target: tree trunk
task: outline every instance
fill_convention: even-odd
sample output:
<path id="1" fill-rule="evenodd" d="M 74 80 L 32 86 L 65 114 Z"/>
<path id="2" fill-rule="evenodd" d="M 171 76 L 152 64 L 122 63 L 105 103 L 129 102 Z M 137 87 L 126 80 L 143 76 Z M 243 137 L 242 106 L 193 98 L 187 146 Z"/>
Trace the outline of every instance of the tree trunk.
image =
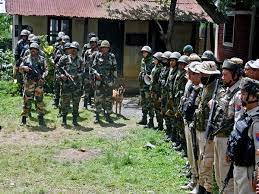
<path id="1" fill-rule="evenodd" d="M 171 0 L 170 7 L 170 11 L 169 18 L 168 27 L 166 35 L 166 41 L 165 43 L 167 50 L 172 51 L 173 51 L 174 47 L 173 49 L 172 42 L 173 38 L 173 34 L 175 19 L 175 12 L 176 8 L 177 0 Z"/>

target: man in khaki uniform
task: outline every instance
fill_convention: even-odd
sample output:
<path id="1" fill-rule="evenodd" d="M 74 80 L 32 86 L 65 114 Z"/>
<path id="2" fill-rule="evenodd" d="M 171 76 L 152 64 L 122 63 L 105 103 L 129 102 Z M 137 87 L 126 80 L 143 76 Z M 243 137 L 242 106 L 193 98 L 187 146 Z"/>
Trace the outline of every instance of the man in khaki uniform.
<path id="1" fill-rule="evenodd" d="M 243 78 L 240 85 L 241 93 L 241 100 L 245 111 L 237 121 L 228 141 L 227 154 L 227 161 L 232 161 L 234 164 L 234 168 L 233 172 L 234 178 L 234 194 L 255 194 L 255 184 L 256 182 L 254 178 L 255 172 L 258 174 L 259 150 L 259 86 L 259 81 L 254 80 L 249 78 Z"/>
<path id="2" fill-rule="evenodd" d="M 198 102 L 198 108 L 195 112 L 195 117 L 194 126 L 196 130 L 197 137 L 199 146 L 199 159 L 198 163 L 199 169 L 199 193 L 212 193 L 212 181 L 214 154 L 214 145 L 213 140 L 206 140 L 205 135 L 205 131 L 207 124 L 209 116 L 210 111 L 208 103 L 212 98 L 213 92 L 215 89 L 217 76 L 221 73 L 217 69 L 215 62 L 211 61 L 204 61 L 201 65 L 197 67 L 198 71 L 201 72 L 201 82 L 204 87 L 201 95 L 197 98 Z"/>
<path id="3" fill-rule="evenodd" d="M 225 162 L 225 157 L 227 146 L 228 137 L 233 129 L 236 119 L 239 118 L 243 111 L 241 101 L 238 95 L 238 91 L 240 91 L 239 84 L 240 86 L 240 78 L 242 75 L 242 66 L 231 61 L 228 59 L 224 61 L 222 68 L 222 79 L 224 87 L 226 88 L 222 94 L 218 94 L 220 97 L 216 104 L 216 112 L 213 119 L 213 123 L 215 128 L 214 139 L 214 162 L 215 176 L 217 184 L 220 190 L 223 188 L 223 182 L 226 177 L 228 172 L 230 168 L 230 164 Z M 230 179 L 228 184 L 224 191 L 225 194 L 232 194 L 234 191 L 233 179 Z"/>

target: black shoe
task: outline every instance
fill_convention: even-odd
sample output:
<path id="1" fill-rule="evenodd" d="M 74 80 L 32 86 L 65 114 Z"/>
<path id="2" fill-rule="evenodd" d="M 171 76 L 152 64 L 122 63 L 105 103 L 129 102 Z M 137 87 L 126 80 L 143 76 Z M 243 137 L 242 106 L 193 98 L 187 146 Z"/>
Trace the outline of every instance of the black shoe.
<path id="1" fill-rule="evenodd" d="M 110 116 L 110 114 L 106 113 L 108 114 L 105 114 L 106 121 L 110 123 L 114 123 L 114 122 Z"/>
<path id="2" fill-rule="evenodd" d="M 95 121 L 94 122 L 95 124 L 100 123 L 100 120 L 99 113 L 96 113 Z"/>
<path id="3" fill-rule="evenodd" d="M 42 116 L 38 116 L 38 118 L 39 126 L 44 127 L 46 126 L 46 124 L 44 120 L 44 117 Z"/>
<path id="4" fill-rule="evenodd" d="M 145 115 L 144 114 L 141 120 L 142 121 L 137 122 L 137 124 L 142 125 L 147 125 L 147 116 Z"/>
<path id="5" fill-rule="evenodd" d="M 206 189 L 200 185 L 199 184 L 198 193 L 199 194 L 206 194 Z"/>
<path id="6" fill-rule="evenodd" d="M 21 125 L 26 125 L 26 116 L 22 116 L 21 123 L 20 125 L 23 126 Z"/>
<path id="7" fill-rule="evenodd" d="M 67 128 L 67 116 L 65 115 L 62 116 L 62 121 L 61 126 L 64 126 L 62 127 Z"/>
<path id="8" fill-rule="evenodd" d="M 72 122 L 75 127 L 79 126 L 78 122 L 77 121 L 77 115 L 73 115 L 73 121 Z"/>
<path id="9" fill-rule="evenodd" d="M 53 105 L 56 109 L 59 108 L 59 99 L 54 99 Z"/>

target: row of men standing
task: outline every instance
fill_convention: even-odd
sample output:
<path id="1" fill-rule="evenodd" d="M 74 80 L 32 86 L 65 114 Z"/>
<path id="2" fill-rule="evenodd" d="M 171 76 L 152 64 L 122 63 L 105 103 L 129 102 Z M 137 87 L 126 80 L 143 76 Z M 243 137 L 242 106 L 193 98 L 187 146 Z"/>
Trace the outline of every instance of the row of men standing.
<path id="1" fill-rule="evenodd" d="M 103 110 L 106 120 L 111 123 L 113 122 L 110 116 L 112 109 L 112 90 L 115 84 L 117 76 L 117 65 L 115 55 L 110 52 L 110 44 L 107 40 L 103 40 L 98 46 L 98 37 L 91 37 L 89 44 L 90 48 L 85 49 L 85 46 L 82 54 L 83 58 L 79 55 L 80 44 L 75 41 L 70 44 L 70 38 L 62 32 L 59 32 L 53 56 L 53 60 L 55 64 L 55 77 L 54 90 L 55 92 L 54 105 L 60 109 L 60 114 L 62 118 L 62 126 L 67 127 L 67 116 L 70 110 L 70 104 L 72 100 L 72 104 L 73 125 L 78 127 L 79 106 L 80 100 L 84 92 L 85 94 L 85 106 L 87 106 L 87 101 L 91 92 L 89 88 L 94 89 L 96 113 L 96 118 L 95 123 L 100 122 L 100 114 Z M 15 51 L 17 75 L 19 71 L 20 78 L 18 82 L 23 86 L 23 90 L 22 94 L 24 99 L 21 123 L 24 126 L 27 122 L 27 117 L 31 115 L 31 110 L 32 102 L 35 101 L 40 126 L 47 126 L 44 119 L 45 111 L 45 106 L 43 102 L 44 84 L 48 74 L 48 65 L 45 58 L 45 54 L 40 47 L 40 42 L 39 37 L 32 35 L 37 38 L 37 41 L 32 37 L 29 31 L 23 30 L 21 33 L 21 38 L 18 42 Z"/>
<path id="2" fill-rule="evenodd" d="M 257 170 L 259 141 L 259 81 L 259 60 L 255 61 L 250 61 L 243 67 L 243 61 L 239 58 L 226 59 L 221 68 L 222 72 L 218 70 L 217 60 L 211 51 L 205 51 L 201 58 L 193 52 L 192 46 L 188 45 L 183 48 L 184 56 L 177 52 L 173 52 L 167 51 L 163 53 L 158 52 L 153 55 L 149 46 L 144 46 L 141 51 L 143 55 L 141 66 L 141 71 L 139 75 L 141 100 L 143 117 L 138 124 L 144 125 L 148 128 L 154 128 L 160 130 L 164 130 L 166 135 L 166 141 L 171 141 L 173 148 L 179 151 L 182 150 L 186 153 L 190 166 L 192 177 L 190 182 L 181 188 L 190 190 L 190 193 L 212 193 L 213 175 L 214 170 L 217 185 L 222 193 L 231 194 L 256 193 L 252 185 L 255 181 L 252 177 L 255 170 Z M 154 127 L 154 115 L 156 115 L 158 126 Z M 164 120 L 166 128 L 164 129 Z"/>

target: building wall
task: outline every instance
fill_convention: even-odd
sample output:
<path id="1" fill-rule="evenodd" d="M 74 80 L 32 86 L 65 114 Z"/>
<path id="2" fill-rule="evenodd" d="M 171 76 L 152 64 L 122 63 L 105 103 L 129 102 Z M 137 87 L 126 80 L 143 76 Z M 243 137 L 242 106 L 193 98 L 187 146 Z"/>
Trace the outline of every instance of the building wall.
<path id="1" fill-rule="evenodd" d="M 79 42 L 80 46 L 82 47 L 84 44 L 84 25 L 85 21 L 84 18 L 72 18 L 72 41 L 76 41 Z"/>
<path id="2" fill-rule="evenodd" d="M 125 42 L 124 44 L 124 61 L 123 74 L 125 78 L 132 79 L 137 79 L 140 69 L 140 62 L 141 58 L 140 49 L 143 47 L 141 46 L 127 46 Z M 147 33 L 147 35 L 148 37 L 149 23 L 148 21 L 125 21 L 125 26 L 124 41 L 126 41 L 126 33 Z"/>
<path id="3" fill-rule="evenodd" d="M 224 24 L 220 24 L 218 30 L 218 56 L 217 56 L 220 61 L 222 61 L 227 58 L 236 57 L 234 56 L 239 57 L 246 61 L 248 60 L 249 48 L 250 27 L 251 23 L 251 15 L 247 15 L 244 14 L 240 15 L 235 15 L 234 37 L 233 47 L 229 46 L 225 46 L 223 45 L 224 37 Z"/>
<path id="4" fill-rule="evenodd" d="M 98 19 L 88 19 L 88 34 L 89 32 L 93 32 L 97 34 L 98 34 Z"/>

